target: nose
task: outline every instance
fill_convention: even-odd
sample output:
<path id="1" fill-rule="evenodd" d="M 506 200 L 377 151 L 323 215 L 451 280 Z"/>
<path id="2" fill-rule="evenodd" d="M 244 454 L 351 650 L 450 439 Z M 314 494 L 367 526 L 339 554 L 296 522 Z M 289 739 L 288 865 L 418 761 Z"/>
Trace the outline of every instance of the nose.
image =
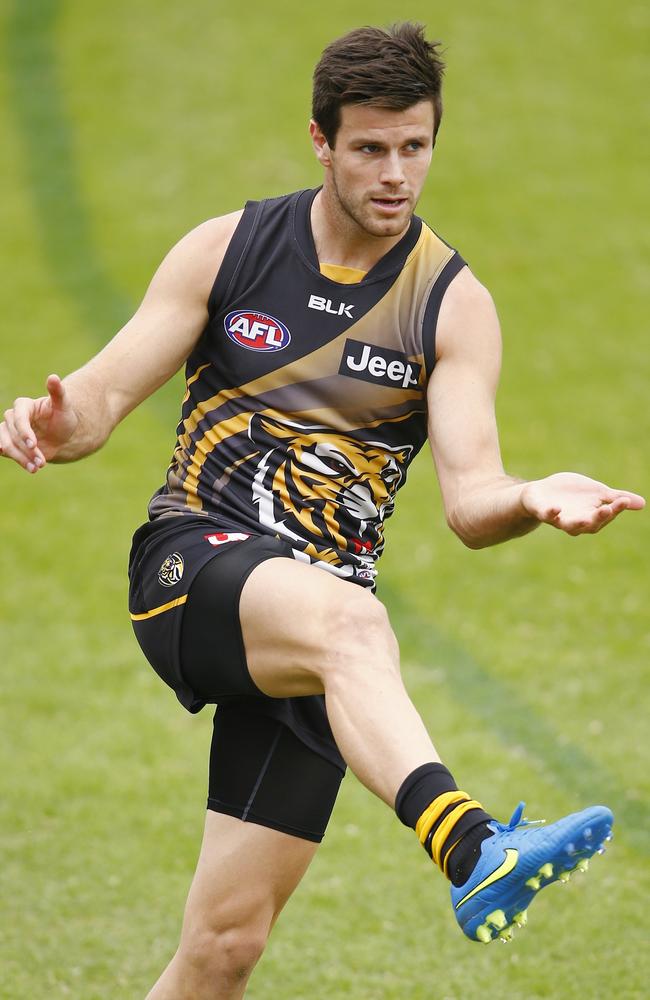
<path id="1" fill-rule="evenodd" d="M 398 150 L 387 153 L 382 162 L 382 167 L 380 175 L 380 183 L 394 187 L 398 187 L 404 183 L 405 178 L 402 161 Z"/>

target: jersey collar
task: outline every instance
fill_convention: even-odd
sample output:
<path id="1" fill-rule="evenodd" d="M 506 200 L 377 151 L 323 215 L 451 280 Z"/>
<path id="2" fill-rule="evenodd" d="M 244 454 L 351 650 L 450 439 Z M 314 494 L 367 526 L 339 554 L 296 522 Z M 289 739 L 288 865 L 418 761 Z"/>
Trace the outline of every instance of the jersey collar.
<path id="1" fill-rule="evenodd" d="M 294 210 L 294 238 L 301 254 L 311 268 L 320 274 L 320 266 L 314 243 L 310 220 L 312 204 L 321 187 L 298 192 Z M 415 246 L 420 235 L 423 220 L 413 215 L 409 228 L 399 242 L 376 263 L 359 284 L 364 284 L 387 277 L 401 270 L 408 256 Z"/>

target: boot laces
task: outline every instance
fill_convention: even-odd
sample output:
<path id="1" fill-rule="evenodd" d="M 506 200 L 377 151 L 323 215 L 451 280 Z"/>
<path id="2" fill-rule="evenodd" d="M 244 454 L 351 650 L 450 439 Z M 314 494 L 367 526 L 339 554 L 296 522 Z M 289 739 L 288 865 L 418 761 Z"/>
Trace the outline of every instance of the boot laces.
<path id="1" fill-rule="evenodd" d="M 502 824 L 495 820 L 493 824 L 499 832 L 505 833 L 514 831 L 517 827 L 541 825 L 547 822 L 543 819 L 537 820 L 530 820 L 522 816 L 525 806 L 525 802 L 521 801 L 518 805 L 513 814 L 508 824 Z"/>

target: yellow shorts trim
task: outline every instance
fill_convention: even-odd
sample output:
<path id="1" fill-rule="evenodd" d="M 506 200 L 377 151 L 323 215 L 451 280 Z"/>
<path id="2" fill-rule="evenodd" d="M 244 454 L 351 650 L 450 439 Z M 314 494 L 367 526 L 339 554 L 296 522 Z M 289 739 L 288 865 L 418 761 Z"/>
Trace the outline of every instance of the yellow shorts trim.
<path id="1" fill-rule="evenodd" d="M 185 594 L 163 605 L 157 607 L 147 612 L 139 614 L 130 614 L 131 621 L 139 621 L 154 617 L 160 614 L 172 609 L 185 603 L 188 598 L 188 594 Z"/>

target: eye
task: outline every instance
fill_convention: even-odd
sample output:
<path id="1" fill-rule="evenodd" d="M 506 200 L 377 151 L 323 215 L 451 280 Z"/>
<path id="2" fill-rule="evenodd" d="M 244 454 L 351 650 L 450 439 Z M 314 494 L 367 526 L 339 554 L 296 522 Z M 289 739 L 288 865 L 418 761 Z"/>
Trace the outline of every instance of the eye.
<path id="1" fill-rule="evenodd" d="M 316 445 L 316 454 L 321 462 L 327 466 L 331 474 L 337 476 L 355 474 L 354 466 L 350 462 L 336 447 L 330 444 L 321 442 Z"/>
<path id="2" fill-rule="evenodd" d="M 375 144 L 365 144 L 360 147 L 362 152 L 370 154 L 374 154 L 380 151 L 380 147 Z"/>
<path id="3" fill-rule="evenodd" d="M 383 470 L 381 474 L 382 479 L 387 486 L 391 486 L 401 478 L 401 474 L 399 470 L 393 466 L 390 466 Z"/>
<path id="4" fill-rule="evenodd" d="M 350 471 L 346 464 L 333 458 L 329 458 L 328 463 L 331 467 L 334 472 L 338 474 L 346 474 L 350 472 Z"/>
<path id="5" fill-rule="evenodd" d="M 307 451 L 302 454 L 300 465 L 305 468 L 325 476 L 336 477 L 343 475 L 349 475 L 351 470 L 345 463 L 328 454 L 317 455 L 312 452 Z"/>

